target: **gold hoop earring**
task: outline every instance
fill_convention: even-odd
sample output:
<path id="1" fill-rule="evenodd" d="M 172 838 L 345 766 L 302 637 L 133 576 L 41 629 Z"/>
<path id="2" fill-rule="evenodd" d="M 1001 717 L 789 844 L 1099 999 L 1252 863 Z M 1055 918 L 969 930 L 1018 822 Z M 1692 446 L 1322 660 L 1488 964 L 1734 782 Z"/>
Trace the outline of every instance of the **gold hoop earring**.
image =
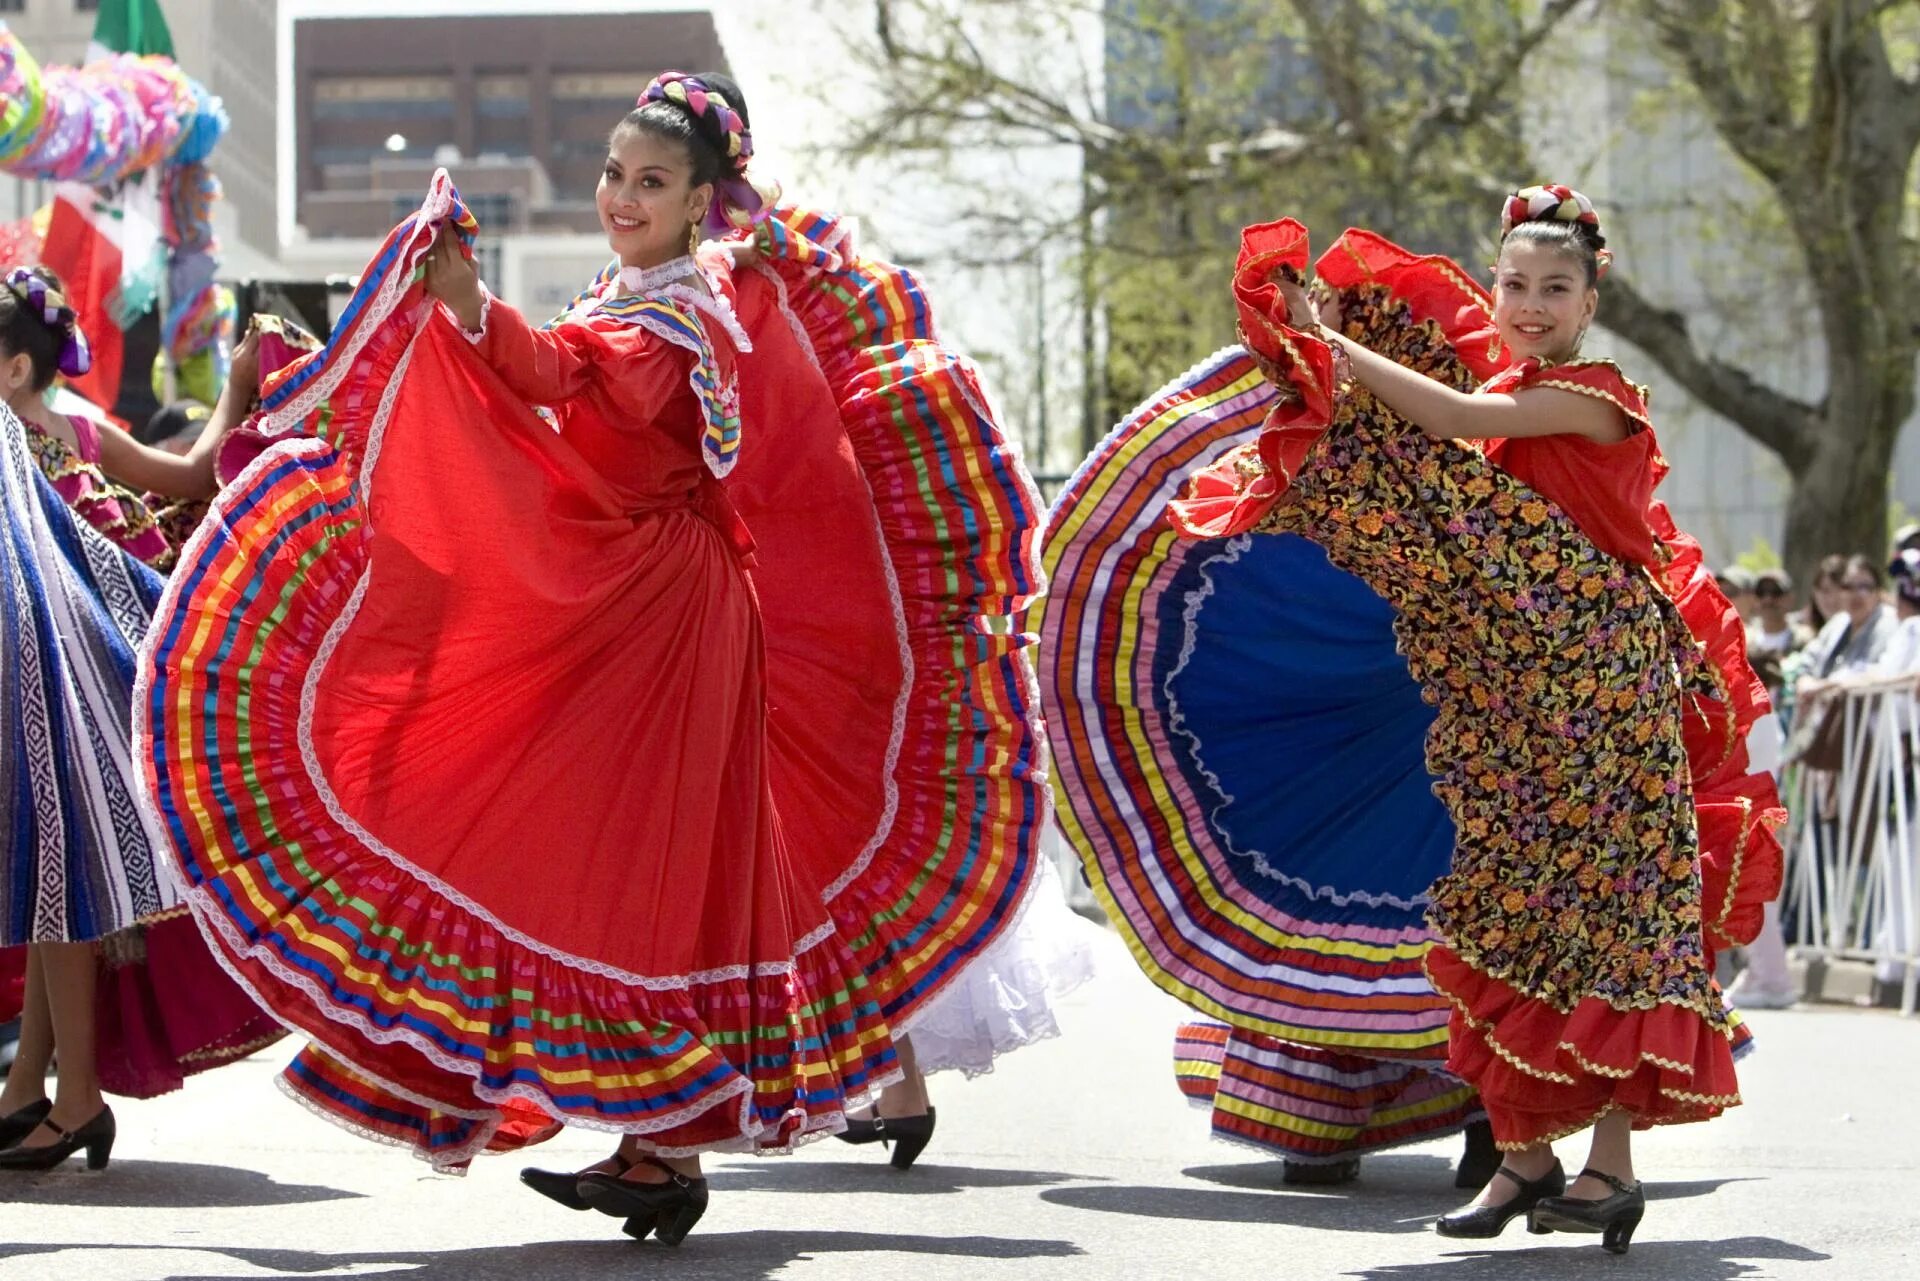
<path id="1" fill-rule="evenodd" d="M 696 251 L 700 242 L 699 230 L 700 226 L 699 222 L 689 223 L 688 231 L 687 254 L 691 257 Z"/>

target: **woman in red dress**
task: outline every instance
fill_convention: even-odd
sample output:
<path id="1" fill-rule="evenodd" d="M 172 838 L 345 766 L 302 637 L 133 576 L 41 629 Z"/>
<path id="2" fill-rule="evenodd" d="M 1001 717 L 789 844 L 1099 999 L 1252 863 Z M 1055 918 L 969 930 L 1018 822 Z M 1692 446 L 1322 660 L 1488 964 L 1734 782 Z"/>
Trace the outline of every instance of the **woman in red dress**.
<path id="1" fill-rule="evenodd" d="M 776 493 L 788 467 L 810 480 L 855 459 L 855 409 L 881 414 L 942 367 L 939 351 L 905 333 L 899 367 L 824 345 L 828 307 L 873 342 L 902 323 L 864 294 L 834 235 L 797 216 L 783 223 L 744 176 L 752 144 L 730 83 L 662 75 L 613 131 L 596 202 L 618 264 L 553 327 L 539 330 L 482 288 L 469 258 L 475 225 L 444 176 L 374 259 L 325 352 L 273 380 L 258 453 L 186 550 L 146 646 L 139 740 L 155 819 L 181 864 L 195 917 L 233 971 L 277 1016 L 313 1040 L 285 1075 L 291 1094 L 330 1119 L 457 1171 L 479 1151 L 518 1148 L 572 1122 L 621 1134 L 618 1152 L 590 1171 L 525 1175 L 545 1196 L 625 1218 L 629 1234 L 679 1242 L 705 1209 L 704 1150 L 780 1151 L 842 1127 L 846 1111 L 900 1074 L 892 1035 L 996 936 L 1032 879 L 1027 836 L 1042 775 L 1034 728 L 988 684 L 1018 677 L 1022 638 L 956 644 L 1026 595 L 1002 581 L 1032 543 L 1026 512 L 931 546 L 940 557 L 977 553 L 982 573 L 866 581 L 827 560 L 756 592 L 754 539 L 817 525 L 808 547 L 847 541 L 854 565 L 886 569 L 871 493 L 845 511 L 817 505 L 842 489 Z M 702 229 L 755 226 L 772 275 L 751 292 L 790 343 L 820 341 L 802 382 L 755 385 L 730 254 L 691 256 Z M 752 535 L 722 480 L 753 452 L 758 423 L 778 412 L 794 420 L 765 461 Z M 943 427 L 933 445 L 975 466 L 1000 446 L 993 431 L 965 444 Z M 974 741 L 963 765 L 931 726 L 952 715 Z M 848 761 L 887 775 L 840 784 Z"/>
<path id="2" fill-rule="evenodd" d="M 1425 751 L 1457 836 L 1450 870 L 1430 888 L 1428 979 L 1453 1008 L 1447 1069 L 1478 1089 L 1506 1161 L 1477 1200 L 1437 1223 L 1443 1236 L 1492 1237 L 1523 1213 L 1534 1231 L 1599 1231 L 1608 1250 L 1625 1251 L 1645 1208 L 1629 1148 L 1632 1129 L 1708 1118 L 1739 1102 L 1732 1055 L 1741 1032 L 1712 978 L 1713 948 L 1750 937 L 1779 882 L 1777 797 L 1766 774 L 1748 769 L 1742 735 L 1767 704 L 1745 661 L 1740 622 L 1652 492 L 1664 471 L 1643 395 L 1611 362 L 1578 359 L 1608 255 L 1590 202 L 1564 186 L 1518 192 L 1507 204 L 1489 326 L 1477 290 L 1446 259 L 1422 259 L 1357 232 L 1342 241 L 1346 256 L 1366 265 L 1352 298 L 1368 316 L 1347 334 L 1337 304 L 1317 316 L 1303 283 L 1305 230 L 1292 221 L 1248 229 L 1235 284 L 1246 343 L 1284 394 L 1258 444 L 1202 471 L 1170 515 L 1184 533 L 1212 537 L 1253 529 L 1302 533 L 1393 605 L 1400 650 L 1437 715 Z M 1465 358 L 1487 380 L 1471 394 L 1416 373 L 1421 346 Z M 1568 1185 L 1549 1144 L 1592 1127 L 1593 1143 L 1581 1176 Z"/>

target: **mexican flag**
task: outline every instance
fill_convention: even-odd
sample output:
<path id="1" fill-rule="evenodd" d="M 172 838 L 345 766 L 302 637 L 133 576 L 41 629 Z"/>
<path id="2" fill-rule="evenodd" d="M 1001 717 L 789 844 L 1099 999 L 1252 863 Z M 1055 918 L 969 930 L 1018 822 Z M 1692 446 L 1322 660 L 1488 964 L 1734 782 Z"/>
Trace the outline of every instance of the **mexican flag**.
<path id="1" fill-rule="evenodd" d="M 88 62 L 118 52 L 142 55 L 159 54 L 173 59 L 174 51 L 169 30 L 158 0 L 99 0 L 95 27 L 88 53 Z"/>
<path id="2" fill-rule="evenodd" d="M 166 258 L 161 238 L 160 174 L 142 173 L 109 194 L 76 183 L 56 186 L 39 260 L 60 274 L 92 348 L 93 364 L 89 374 L 71 381 L 78 393 L 108 408 L 118 403 L 124 351 L 123 329 L 155 305 Z M 173 55 L 171 36 L 157 0 L 100 0 L 88 62 L 116 53 Z"/>
<path id="3" fill-rule="evenodd" d="M 113 407 L 119 400 L 124 347 L 123 329 L 154 305 L 165 254 L 160 235 L 157 174 L 146 174 L 126 184 L 112 199 L 81 183 L 57 185 L 39 260 L 60 275 L 92 348 L 92 367 L 87 375 L 71 380 L 77 392 L 103 406 Z"/>

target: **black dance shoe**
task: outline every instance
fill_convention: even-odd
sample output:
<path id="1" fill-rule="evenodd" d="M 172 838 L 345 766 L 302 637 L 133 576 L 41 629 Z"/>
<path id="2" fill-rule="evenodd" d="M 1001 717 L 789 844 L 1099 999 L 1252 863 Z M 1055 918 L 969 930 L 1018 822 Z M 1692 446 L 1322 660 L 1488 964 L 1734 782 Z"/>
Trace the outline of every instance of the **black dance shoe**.
<path id="1" fill-rule="evenodd" d="M 608 1215 L 624 1219 L 623 1231 L 640 1241 L 652 1233 L 665 1245 L 678 1246 L 705 1213 L 709 1202 L 709 1186 L 706 1178 L 683 1175 L 656 1158 L 646 1156 L 645 1162 L 669 1175 L 663 1183 L 643 1183 L 600 1172 L 589 1173 L 578 1178 L 578 1195 L 590 1207 Z"/>
<path id="2" fill-rule="evenodd" d="M 520 1172 L 520 1180 L 525 1186 L 571 1210 L 587 1211 L 591 1207 L 579 1194 L 578 1185 L 585 1172 L 566 1172 L 527 1167 Z M 617 1152 L 610 1159 L 619 1165 L 616 1174 L 624 1174 L 633 1164 Z"/>
<path id="3" fill-rule="evenodd" d="M 1490 1122 L 1484 1120 L 1471 1123 L 1465 1129 L 1465 1149 L 1456 1167 L 1454 1182 L 1455 1188 L 1477 1192 L 1484 1188 L 1501 1164 L 1502 1158 L 1495 1142 Z"/>
<path id="4" fill-rule="evenodd" d="M 30 1147 L 14 1146 L 0 1151 L 0 1170 L 46 1171 L 55 1167 L 85 1148 L 87 1169 L 97 1171 L 106 1169 L 116 1134 L 115 1120 L 110 1108 L 104 1105 L 102 1110 L 84 1125 L 74 1130 L 66 1130 L 47 1117 L 39 1124 L 54 1131 L 58 1138 L 56 1142 L 45 1146 Z"/>
<path id="5" fill-rule="evenodd" d="M 0 1149 L 10 1148 L 23 1140 L 46 1119 L 51 1110 L 51 1100 L 43 1098 L 0 1118 Z"/>
<path id="6" fill-rule="evenodd" d="M 1602 1234 L 1602 1248 L 1610 1253 L 1623 1254 L 1627 1252 L 1633 1235 L 1644 1214 L 1645 1198 L 1642 1183 L 1636 1182 L 1630 1185 L 1611 1175 L 1588 1167 L 1581 1176 L 1599 1180 L 1614 1189 L 1613 1195 L 1597 1200 L 1557 1195 L 1541 1200 L 1530 1213 L 1529 1230 L 1539 1233 L 1556 1231 Z"/>
<path id="7" fill-rule="evenodd" d="M 930 1105 L 925 1114 L 891 1118 L 882 1117 L 876 1112 L 872 1119 L 849 1119 L 845 1130 L 835 1136 L 845 1142 L 857 1145 L 879 1142 L 891 1148 L 891 1164 L 896 1170 L 907 1171 L 928 1145 L 935 1130 L 937 1110 Z"/>
<path id="8" fill-rule="evenodd" d="M 1496 1171 L 1496 1176 L 1504 1176 L 1519 1187 L 1519 1192 L 1504 1204 L 1466 1208 L 1440 1217 L 1434 1225 L 1438 1234 L 1450 1238 L 1486 1239 L 1499 1236 L 1512 1219 L 1526 1215 L 1541 1201 L 1560 1196 L 1566 1188 L 1563 1169 L 1556 1160 L 1553 1167 L 1538 1179 L 1527 1181 L 1503 1164 Z M 1529 1219 L 1529 1231 L 1542 1232 L 1548 1230 L 1534 1225 Z"/>

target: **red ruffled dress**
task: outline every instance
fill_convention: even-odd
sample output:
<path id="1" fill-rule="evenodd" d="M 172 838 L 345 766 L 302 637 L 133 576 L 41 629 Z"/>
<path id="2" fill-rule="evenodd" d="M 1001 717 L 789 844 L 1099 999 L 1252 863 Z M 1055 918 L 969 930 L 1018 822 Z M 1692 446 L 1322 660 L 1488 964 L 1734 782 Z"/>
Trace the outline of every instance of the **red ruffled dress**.
<path id="1" fill-rule="evenodd" d="M 876 526 L 876 502 L 921 531 L 913 497 L 880 464 L 903 467 L 898 444 L 854 462 L 893 402 L 883 386 L 853 395 L 847 372 L 899 373 L 872 330 L 911 324 L 880 308 L 850 359 L 802 322 L 816 294 L 853 302 L 867 295 L 855 264 L 785 263 L 754 305 L 766 331 L 827 347 L 807 386 L 758 385 L 730 281 L 630 295 L 602 290 L 544 332 L 496 301 L 473 344 L 422 294 L 414 269 L 444 223 L 475 229 L 442 173 L 421 212 L 388 237 L 323 354 L 283 372 L 267 395 L 265 447 L 216 501 L 149 633 L 137 740 L 148 764 L 148 797 L 189 885 L 188 903 L 232 971 L 279 1017 L 313 1039 L 284 1080 L 294 1097 L 339 1123 L 456 1169 L 484 1147 L 512 1147 L 570 1122 L 642 1135 L 655 1150 L 778 1149 L 840 1126 L 844 1109 L 898 1071 L 891 1035 L 1002 929 L 1032 876 L 1028 829 L 1040 780 L 1031 725 L 976 702 L 976 686 L 1019 673 L 1019 642 L 962 653 L 951 641 L 981 620 L 937 573 L 948 554 L 1005 591 L 1007 556 L 975 537 L 928 556 Z M 756 551 L 812 514 L 873 581 L 783 579 L 762 610 L 750 568 Z M 767 441 L 758 509 L 791 508 L 790 525 L 747 523 L 719 476 L 746 478 L 760 413 L 806 414 L 813 430 Z M 944 770 L 937 796 L 916 795 L 930 718 L 958 714 L 990 751 Z M 941 419 L 939 449 L 968 460 L 999 441 Z M 859 775 L 837 796 L 841 721 Z M 815 725 L 851 689 L 868 710 Z M 782 491 L 786 462 L 827 488 Z M 1032 537 L 1003 524 L 1013 550 Z"/>
<path id="2" fill-rule="evenodd" d="M 1517 1147 L 1573 1133 L 1614 1109 L 1630 1111 L 1637 1126 L 1705 1119 L 1738 1102 L 1732 1051 L 1740 1032 L 1711 977 L 1714 948 L 1750 939 L 1780 883 L 1779 802 L 1770 777 L 1747 766 L 1744 733 L 1768 704 L 1746 661 L 1736 615 L 1652 490 L 1664 472 L 1642 394 L 1606 362 L 1508 368 L 1481 292 L 1446 259 L 1416 257 L 1360 232 L 1330 250 L 1331 276 L 1391 322 L 1361 338 L 1417 369 L 1422 350 L 1469 362 L 1494 393 L 1548 385 L 1611 400 L 1635 429 L 1617 445 L 1559 435 L 1474 445 L 1433 440 L 1375 400 L 1320 338 L 1289 328 L 1271 274 L 1306 269 L 1305 229 L 1290 221 L 1248 229 L 1234 283 L 1245 341 L 1284 396 L 1257 443 L 1198 473 L 1169 515 L 1189 537 L 1220 537 L 1254 530 L 1303 534 L 1394 606 L 1400 647 L 1436 716 L 1426 755 L 1457 836 L 1451 870 L 1431 887 L 1429 980 L 1453 1008 L 1447 1069 L 1478 1088 L 1502 1146 Z"/>

